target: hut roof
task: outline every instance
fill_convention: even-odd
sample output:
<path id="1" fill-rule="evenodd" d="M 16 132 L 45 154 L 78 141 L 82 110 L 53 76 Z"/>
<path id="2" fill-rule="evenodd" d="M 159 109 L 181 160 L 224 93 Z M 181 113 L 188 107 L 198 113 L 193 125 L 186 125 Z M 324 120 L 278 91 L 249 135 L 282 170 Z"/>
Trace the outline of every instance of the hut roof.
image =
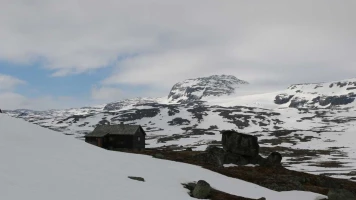
<path id="1" fill-rule="evenodd" d="M 132 125 L 124 124 L 120 124 L 118 125 L 101 125 L 96 127 L 93 132 L 90 133 L 85 136 L 86 137 L 103 137 L 108 134 L 111 135 L 134 135 L 137 131 L 139 129 L 146 135 L 145 131 L 144 131 L 140 125 Z"/>

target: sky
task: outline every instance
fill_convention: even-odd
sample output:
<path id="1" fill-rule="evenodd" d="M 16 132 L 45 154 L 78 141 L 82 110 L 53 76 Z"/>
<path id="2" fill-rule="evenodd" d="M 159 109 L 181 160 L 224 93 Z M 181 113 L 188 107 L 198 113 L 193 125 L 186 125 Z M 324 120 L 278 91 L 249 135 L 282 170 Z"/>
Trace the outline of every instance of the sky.
<path id="1" fill-rule="evenodd" d="M 136 97 L 165 97 L 175 83 L 186 79 L 219 74 L 233 75 L 252 84 L 257 93 L 283 89 L 294 83 L 317 82 L 325 82 L 356 77 L 356 11 L 356 1 L 352 0 L 331 1 L 327 0 L 303 0 L 293 1 L 275 0 L 265 1 L 213 0 L 182 0 L 178 1 L 168 0 L 27 0 L 0 0 L 0 109 L 16 109 L 23 108 L 39 110 L 87 106 Z"/>

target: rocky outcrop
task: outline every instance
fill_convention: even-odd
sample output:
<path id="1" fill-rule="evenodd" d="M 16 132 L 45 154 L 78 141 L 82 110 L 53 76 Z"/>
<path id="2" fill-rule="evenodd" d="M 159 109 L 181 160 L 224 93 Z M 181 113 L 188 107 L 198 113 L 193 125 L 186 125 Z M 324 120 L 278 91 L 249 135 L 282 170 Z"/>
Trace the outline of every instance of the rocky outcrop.
<path id="1" fill-rule="evenodd" d="M 279 153 L 277 152 L 273 152 L 265 159 L 261 160 L 260 165 L 263 166 L 277 166 L 281 165 L 282 157 L 283 156 Z"/>
<path id="2" fill-rule="evenodd" d="M 351 192 L 347 190 L 343 189 L 330 189 L 327 196 L 328 196 L 328 200 L 355 200 L 356 198 L 355 194 L 354 194 Z"/>
<path id="3" fill-rule="evenodd" d="M 273 152 L 266 158 L 264 158 L 258 154 L 259 148 L 257 137 L 250 135 L 238 133 L 234 131 L 223 131 L 222 143 L 224 148 L 220 148 L 214 145 L 208 146 L 204 153 L 198 154 L 194 156 L 194 160 L 195 159 L 206 164 L 212 165 L 218 167 L 223 167 L 224 164 L 234 164 L 238 165 L 257 164 L 263 166 L 270 167 L 279 166 L 281 165 L 282 155 L 277 152 Z"/>
<path id="4" fill-rule="evenodd" d="M 319 103 L 319 105 L 324 106 L 328 106 L 326 105 L 333 106 L 346 105 L 351 103 L 354 102 L 356 96 L 354 93 L 350 93 L 346 95 L 334 96 L 319 96 L 313 99 L 313 103 Z"/>
<path id="5" fill-rule="evenodd" d="M 276 96 L 274 102 L 279 105 L 288 103 L 294 96 L 294 95 L 285 94 L 284 92 L 284 94 L 280 94 Z"/>
<path id="6" fill-rule="evenodd" d="M 355 102 L 356 94 L 353 93 L 356 88 L 356 79 L 350 79 L 346 80 L 337 82 L 325 83 L 316 83 L 296 84 L 291 86 L 284 92 L 280 94 L 275 97 L 274 103 L 279 105 L 288 103 L 290 108 L 314 108 L 321 107 L 336 108 L 344 106 Z"/>

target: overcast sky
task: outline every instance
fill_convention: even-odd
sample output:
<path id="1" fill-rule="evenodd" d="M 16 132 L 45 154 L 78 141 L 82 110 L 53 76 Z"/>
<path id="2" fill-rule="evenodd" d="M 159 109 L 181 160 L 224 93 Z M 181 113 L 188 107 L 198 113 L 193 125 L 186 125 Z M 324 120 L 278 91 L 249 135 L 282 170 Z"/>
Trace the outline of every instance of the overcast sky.
<path id="1" fill-rule="evenodd" d="M 337 0 L 276 1 L 200 0 L 129 0 L 125 1 L 113 0 L 0 0 L 0 108 L 7 109 L 23 108 L 38 109 L 63 108 L 89 105 L 139 96 L 147 96 L 154 97 L 167 95 L 174 83 L 185 79 L 206 76 L 214 74 L 231 74 L 256 86 L 262 92 L 282 89 L 293 83 L 316 82 L 324 82 L 356 77 L 356 0 Z"/>

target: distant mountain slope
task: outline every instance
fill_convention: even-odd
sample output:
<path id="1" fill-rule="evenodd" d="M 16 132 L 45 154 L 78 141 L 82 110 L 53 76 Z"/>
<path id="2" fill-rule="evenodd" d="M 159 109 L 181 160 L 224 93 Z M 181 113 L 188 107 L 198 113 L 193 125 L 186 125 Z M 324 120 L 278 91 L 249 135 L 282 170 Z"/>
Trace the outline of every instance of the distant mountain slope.
<path id="1" fill-rule="evenodd" d="M 351 178 L 347 171 L 356 170 L 356 137 L 355 133 L 356 113 L 355 97 L 353 91 L 356 79 L 327 83 L 294 85 L 283 91 L 265 94 L 238 96 L 235 91 L 247 83 L 232 76 L 221 75 L 223 76 L 214 76 L 185 81 L 174 86 L 168 97 L 162 98 L 138 98 L 119 101 L 100 106 L 38 112 L 38 111 L 23 110 L 7 111 L 8 114 L 47 128 L 80 138 L 93 130 L 96 126 L 104 124 L 117 124 L 121 122 L 142 125 L 147 133 L 146 143 L 148 148 L 167 148 L 180 149 L 191 147 L 195 150 L 204 150 L 209 144 L 219 145 L 221 138 L 220 131 L 230 129 L 258 136 L 262 147 L 280 151 L 285 157 L 285 165 L 290 168 L 321 173 L 325 165 L 321 163 L 333 159 L 335 163 L 327 168 L 335 172 L 341 168 L 345 171 L 343 178 Z M 301 149 L 305 153 L 300 153 Z"/>
<path id="2" fill-rule="evenodd" d="M 300 107 L 337 107 L 350 105 L 355 106 L 354 102 L 356 95 L 356 79 L 350 79 L 341 81 L 325 83 L 309 84 L 298 84 L 290 86 L 285 92 L 275 97 L 275 104 L 289 104 L 289 107 L 299 108 Z"/>

